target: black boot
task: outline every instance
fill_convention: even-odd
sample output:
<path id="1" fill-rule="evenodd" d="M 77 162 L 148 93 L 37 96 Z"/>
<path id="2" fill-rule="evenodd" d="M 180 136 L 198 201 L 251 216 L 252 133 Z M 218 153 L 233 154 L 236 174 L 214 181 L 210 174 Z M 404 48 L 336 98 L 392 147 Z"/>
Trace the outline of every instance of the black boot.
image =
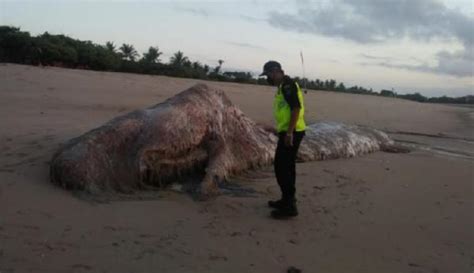
<path id="1" fill-rule="evenodd" d="M 279 200 L 274 201 L 272 200 L 268 201 L 268 206 L 272 208 L 279 209 L 283 208 L 284 206 L 285 205 L 283 200 L 281 199 Z"/>
<path id="2" fill-rule="evenodd" d="M 282 202 L 282 203 L 281 207 L 276 209 L 271 212 L 271 216 L 276 219 L 286 219 L 297 216 L 298 215 L 298 211 L 296 205 L 296 201 L 293 201 L 289 202 Z"/>
<path id="3" fill-rule="evenodd" d="M 268 202 L 268 206 L 275 209 L 283 209 L 286 205 L 286 201 L 284 199 L 280 199 L 278 200 L 269 200 Z M 296 202 L 296 199 L 293 201 Z"/>

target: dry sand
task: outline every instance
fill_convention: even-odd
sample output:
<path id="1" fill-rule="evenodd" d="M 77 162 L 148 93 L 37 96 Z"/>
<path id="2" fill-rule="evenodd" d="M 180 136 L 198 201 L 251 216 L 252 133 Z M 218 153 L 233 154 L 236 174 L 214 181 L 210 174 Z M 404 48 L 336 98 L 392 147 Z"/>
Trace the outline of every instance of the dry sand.
<path id="1" fill-rule="evenodd" d="M 189 195 L 167 190 L 160 192 L 158 198 L 147 200 L 117 201 L 101 203 L 87 201 L 52 185 L 48 176 L 48 163 L 54 151 L 64 142 L 102 124 L 115 116 L 160 102 L 197 82 L 190 79 L 37 67 L 2 64 L 0 72 L 0 272 L 285 272 L 290 265 L 307 272 L 471 272 L 474 260 L 473 219 L 473 165 L 474 161 L 473 108 L 428 104 L 388 98 L 327 92 L 310 92 L 306 95 L 307 121 L 329 120 L 368 125 L 391 132 L 392 137 L 416 149 L 410 154 L 377 153 L 353 159 L 297 164 L 297 186 L 300 216 L 290 221 L 277 221 L 270 219 L 266 201 L 280 194 L 270 168 L 257 172 L 258 176 L 236 178 L 234 182 L 254 189 L 257 193 L 242 197 L 224 195 L 207 202 L 194 202 Z M 209 82 L 225 91 L 244 112 L 256 121 L 271 123 L 272 87 Z"/>

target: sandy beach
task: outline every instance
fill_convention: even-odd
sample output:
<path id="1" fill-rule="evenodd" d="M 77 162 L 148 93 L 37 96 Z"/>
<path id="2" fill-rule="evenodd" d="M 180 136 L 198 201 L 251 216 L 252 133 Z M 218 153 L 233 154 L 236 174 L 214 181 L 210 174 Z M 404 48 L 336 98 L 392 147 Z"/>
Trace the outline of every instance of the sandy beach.
<path id="1" fill-rule="evenodd" d="M 49 162 L 54 152 L 66 141 L 99 126 L 114 117 L 161 102 L 200 81 L 178 78 L 7 64 L 0 65 L 0 272 L 262 272 L 286 272 L 291 265 L 305 272 L 394 272 L 464 273 L 473 271 L 474 253 L 473 183 L 474 178 L 474 108 L 449 105 L 425 104 L 393 98 L 319 91 L 310 91 L 305 95 L 307 123 L 323 120 L 366 125 L 388 132 L 393 139 L 412 148 L 412 152 L 405 154 L 379 152 L 357 158 L 303 163 L 297 165 L 297 194 L 300 216 L 288 221 L 277 221 L 270 218 L 266 200 L 279 198 L 279 190 L 270 167 L 252 175 L 235 178 L 232 182 L 254 190 L 252 194 L 240 196 L 225 194 L 204 202 L 197 202 L 187 194 L 171 189 L 163 190 L 152 198 L 98 202 L 79 197 L 52 184 L 49 180 Z M 230 83 L 204 82 L 209 85 L 223 90 L 240 109 L 255 121 L 272 124 L 272 102 L 274 91 L 273 87 Z"/>

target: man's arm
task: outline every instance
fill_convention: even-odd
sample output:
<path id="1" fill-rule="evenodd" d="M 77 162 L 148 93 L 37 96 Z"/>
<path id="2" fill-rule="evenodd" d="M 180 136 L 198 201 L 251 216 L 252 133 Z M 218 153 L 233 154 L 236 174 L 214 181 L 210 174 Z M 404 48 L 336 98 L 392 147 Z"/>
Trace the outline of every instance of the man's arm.
<path id="1" fill-rule="evenodd" d="M 300 107 L 296 107 L 292 109 L 291 113 L 291 117 L 290 122 L 287 133 L 291 133 L 294 132 L 301 108 Z"/>
<path id="2" fill-rule="evenodd" d="M 288 146 L 292 146 L 293 140 L 293 133 L 296 127 L 296 126 L 301 108 L 301 107 L 298 96 L 296 84 L 292 83 L 285 86 L 283 92 L 285 99 L 288 103 L 290 107 L 291 111 L 291 116 L 289 126 L 287 130 L 287 134 L 285 138 L 285 144 Z"/>
<path id="3" fill-rule="evenodd" d="M 289 126 L 286 134 L 285 141 L 286 146 L 292 146 L 293 144 L 293 133 L 295 129 L 296 125 L 299 115 L 301 109 L 300 107 L 296 107 L 292 109 L 291 113 L 291 117 Z"/>

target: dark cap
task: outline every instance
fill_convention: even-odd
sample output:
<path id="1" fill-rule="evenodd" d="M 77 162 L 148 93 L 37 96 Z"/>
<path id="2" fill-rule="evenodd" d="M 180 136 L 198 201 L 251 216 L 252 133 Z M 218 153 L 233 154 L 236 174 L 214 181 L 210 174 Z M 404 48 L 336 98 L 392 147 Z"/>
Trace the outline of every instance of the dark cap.
<path id="1" fill-rule="evenodd" d="M 270 72 L 275 69 L 282 70 L 281 65 L 281 64 L 275 61 L 269 60 L 271 61 L 266 62 L 263 67 L 263 72 L 258 76 L 263 76 L 268 74 Z"/>

